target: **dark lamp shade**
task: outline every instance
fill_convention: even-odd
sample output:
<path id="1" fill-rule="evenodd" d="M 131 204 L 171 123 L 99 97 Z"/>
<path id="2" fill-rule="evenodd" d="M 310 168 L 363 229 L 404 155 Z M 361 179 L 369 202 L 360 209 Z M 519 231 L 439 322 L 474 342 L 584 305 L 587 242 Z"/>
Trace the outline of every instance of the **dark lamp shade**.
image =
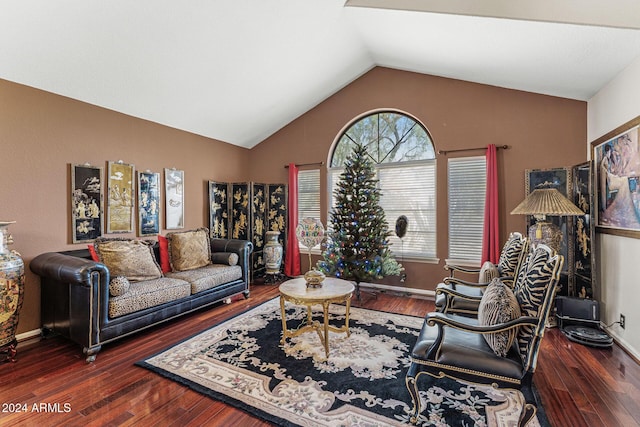
<path id="1" fill-rule="evenodd" d="M 555 188 L 545 188 L 541 189 L 536 189 L 525 198 L 516 208 L 511 211 L 511 214 L 536 215 L 565 216 L 585 215 L 585 213 L 564 196 Z"/>

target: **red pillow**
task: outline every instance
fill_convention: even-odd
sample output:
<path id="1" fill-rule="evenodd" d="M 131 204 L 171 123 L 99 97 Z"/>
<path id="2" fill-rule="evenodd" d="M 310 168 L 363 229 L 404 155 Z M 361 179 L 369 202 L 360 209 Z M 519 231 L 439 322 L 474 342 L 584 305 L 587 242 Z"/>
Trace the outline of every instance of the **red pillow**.
<path id="1" fill-rule="evenodd" d="M 99 258 L 96 252 L 94 245 L 90 244 L 92 245 L 88 245 L 88 249 L 92 260 L 96 262 L 99 262 Z"/>
<path id="2" fill-rule="evenodd" d="M 168 246 L 168 242 L 167 238 L 161 235 L 158 235 L 160 262 L 161 269 L 163 273 L 171 272 L 172 270 L 170 263 Z"/>

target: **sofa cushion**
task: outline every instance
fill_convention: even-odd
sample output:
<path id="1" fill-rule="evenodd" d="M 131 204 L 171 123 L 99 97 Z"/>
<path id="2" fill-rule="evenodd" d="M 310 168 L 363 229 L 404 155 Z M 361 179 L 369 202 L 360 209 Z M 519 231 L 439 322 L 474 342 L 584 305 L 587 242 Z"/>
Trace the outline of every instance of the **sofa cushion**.
<path id="1" fill-rule="evenodd" d="M 499 279 L 495 277 L 485 290 L 478 308 L 478 324 L 482 326 L 490 326 L 507 322 L 519 318 L 521 313 L 519 305 L 517 300 L 511 289 L 507 286 Z M 482 335 L 496 355 L 504 357 L 507 353 L 515 340 L 517 329 L 512 329 L 501 332 L 489 334 Z"/>
<path id="2" fill-rule="evenodd" d="M 236 253 L 228 252 L 216 252 L 211 254 L 211 259 L 212 263 L 217 264 L 223 264 L 232 266 L 237 265 L 239 257 Z"/>
<path id="3" fill-rule="evenodd" d="M 172 278 L 162 277 L 156 279 L 148 280 L 132 283 L 128 292 L 120 296 L 111 297 L 109 300 L 109 317 L 114 318 L 183 298 L 190 296 L 190 284 L 184 281 Z"/>
<path id="4" fill-rule="evenodd" d="M 195 230 L 180 232 L 171 232 L 166 235 L 169 245 L 169 253 L 172 270 L 177 271 L 185 271 L 194 269 L 208 265 L 212 262 L 210 261 L 211 254 L 208 228 L 200 228 Z"/>
<path id="5" fill-rule="evenodd" d="M 109 292 L 111 296 L 119 296 L 124 294 L 128 291 L 130 287 L 130 283 L 128 279 L 124 276 L 116 276 L 111 279 L 109 286 Z"/>
<path id="6" fill-rule="evenodd" d="M 154 279 L 162 277 L 162 273 L 153 253 L 153 249 L 150 242 L 140 240 L 120 239 L 97 239 L 94 245 L 101 262 L 106 265 L 112 277 L 119 276 L 124 276 L 131 282 Z"/>
<path id="7" fill-rule="evenodd" d="M 196 269 L 185 271 L 167 273 L 167 277 L 183 280 L 190 283 L 191 287 L 191 293 L 193 294 L 242 278 L 242 269 L 239 265 L 232 266 L 220 264 L 212 264 L 207 266 Z"/>

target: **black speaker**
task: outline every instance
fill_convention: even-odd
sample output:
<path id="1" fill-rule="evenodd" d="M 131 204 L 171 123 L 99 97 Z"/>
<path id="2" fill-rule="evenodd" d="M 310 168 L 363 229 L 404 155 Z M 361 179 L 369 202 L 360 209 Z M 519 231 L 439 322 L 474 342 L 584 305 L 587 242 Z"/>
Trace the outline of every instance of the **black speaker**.
<path id="1" fill-rule="evenodd" d="M 595 322 L 599 321 L 599 305 L 597 301 L 591 299 L 563 296 L 559 296 L 555 298 L 556 311 L 556 315 L 560 318 L 576 320 L 583 320 Z"/>

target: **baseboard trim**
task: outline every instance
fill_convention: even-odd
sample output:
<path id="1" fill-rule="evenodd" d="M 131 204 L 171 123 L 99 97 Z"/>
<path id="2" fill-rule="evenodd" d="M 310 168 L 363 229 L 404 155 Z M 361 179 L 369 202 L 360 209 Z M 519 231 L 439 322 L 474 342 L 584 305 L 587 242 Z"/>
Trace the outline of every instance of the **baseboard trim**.
<path id="1" fill-rule="evenodd" d="M 612 328 L 607 327 L 601 323 L 602 329 L 606 330 L 613 339 L 616 344 L 626 353 L 638 364 L 640 365 L 640 355 L 633 347 L 617 334 L 613 332 Z"/>
<path id="2" fill-rule="evenodd" d="M 29 331 L 16 335 L 16 339 L 18 343 L 18 347 L 27 345 L 35 343 L 40 341 L 42 336 L 42 329 L 37 329 L 35 330 Z"/>
<path id="3" fill-rule="evenodd" d="M 412 288 L 380 284 L 377 284 L 365 282 L 361 282 L 359 287 L 367 288 L 384 292 L 392 292 L 401 294 L 414 296 L 434 300 L 435 298 L 435 291 Z"/>

